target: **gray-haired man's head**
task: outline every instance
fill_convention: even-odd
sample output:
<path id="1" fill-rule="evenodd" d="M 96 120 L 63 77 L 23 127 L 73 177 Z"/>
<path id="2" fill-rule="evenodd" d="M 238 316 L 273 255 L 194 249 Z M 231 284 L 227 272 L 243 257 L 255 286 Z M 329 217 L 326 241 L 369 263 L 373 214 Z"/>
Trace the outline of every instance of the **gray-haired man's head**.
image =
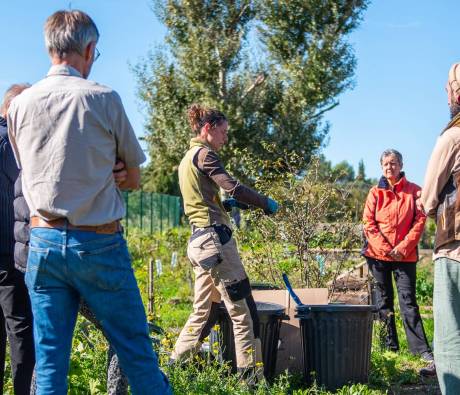
<path id="1" fill-rule="evenodd" d="M 12 100 L 26 89 L 30 87 L 31 85 L 27 83 L 23 83 L 19 84 L 14 84 L 9 87 L 6 91 L 4 95 L 2 103 L 0 107 L 0 116 L 5 117 L 6 117 L 7 112 Z"/>
<path id="2" fill-rule="evenodd" d="M 92 19 L 84 12 L 77 10 L 68 11 L 62 10 L 54 13 L 46 21 L 44 29 L 45 37 L 45 43 L 48 51 L 51 56 L 56 56 L 62 59 L 72 52 L 78 53 L 83 56 L 86 48 L 90 43 L 97 43 L 99 36 L 98 30 Z"/>

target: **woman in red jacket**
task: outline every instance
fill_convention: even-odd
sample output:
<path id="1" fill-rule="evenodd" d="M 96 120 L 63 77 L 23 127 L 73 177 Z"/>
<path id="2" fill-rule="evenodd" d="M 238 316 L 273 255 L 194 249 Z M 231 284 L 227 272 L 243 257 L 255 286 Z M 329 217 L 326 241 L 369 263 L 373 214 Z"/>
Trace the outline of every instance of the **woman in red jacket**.
<path id="1" fill-rule="evenodd" d="M 375 281 L 376 287 L 377 304 L 379 309 L 379 317 L 387 326 L 386 346 L 391 350 L 398 351 L 399 347 L 394 312 L 394 294 L 392 282 L 394 276 L 399 298 L 400 310 L 410 351 L 414 354 L 420 354 L 426 361 L 433 361 L 433 355 L 427 342 L 416 298 L 416 263 L 418 259 L 417 245 L 423 231 L 426 218 L 425 214 L 418 208 L 416 202 L 421 188 L 407 180 L 402 170 L 403 164 L 402 155 L 396 150 L 390 149 L 383 152 L 380 159 L 383 174 L 377 186 L 372 187 L 368 195 L 363 213 L 364 233 L 366 240 L 363 252 Z"/>

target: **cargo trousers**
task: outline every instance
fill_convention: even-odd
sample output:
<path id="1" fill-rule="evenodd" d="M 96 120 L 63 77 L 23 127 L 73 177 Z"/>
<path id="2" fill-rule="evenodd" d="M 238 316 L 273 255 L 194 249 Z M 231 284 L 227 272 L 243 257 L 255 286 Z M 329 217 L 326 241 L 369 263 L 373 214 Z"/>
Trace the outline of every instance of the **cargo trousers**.
<path id="1" fill-rule="evenodd" d="M 231 236 L 231 231 L 223 225 L 213 227 L 199 228 L 194 231 L 189 241 L 187 252 L 188 257 L 192 264 L 195 276 L 193 311 L 181 332 L 175 346 L 171 359 L 178 360 L 183 360 L 199 351 L 202 342 L 208 336 L 218 317 L 218 309 L 222 299 L 232 321 L 238 371 L 262 365 L 262 352 L 259 334 L 259 322 L 255 303 L 253 298 L 249 281 L 238 252 L 236 242 Z"/>

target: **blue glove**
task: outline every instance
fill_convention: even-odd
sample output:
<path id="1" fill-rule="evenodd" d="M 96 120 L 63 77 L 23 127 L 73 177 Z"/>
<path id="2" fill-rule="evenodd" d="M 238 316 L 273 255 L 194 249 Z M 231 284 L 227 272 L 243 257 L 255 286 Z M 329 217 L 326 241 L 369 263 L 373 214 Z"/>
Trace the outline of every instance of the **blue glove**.
<path id="1" fill-rule="evenodd" d="M 239 202 L 235 199 L 234 198 L 231 198 L 224 200 L 222 203 L 226 211 L 231 211 L 233 207 L 235 207 L 245 210 L 249 208 L 249 206 L 243 203 Z"/>
<path id="2" fill-rule="evenodd" d="M 274 200 L 270 198 L 267 198 L 268 202 L 268 207 L 265 211 L 264 209 L 265 214 L 269 215 L 274 214 L 277 212 L 279 207 L 277 202 Z"/>
<path id="3" fill-rule="evenodd" d="M 236 199 L 232 198 L 230 198 L 223 201 L 222 202 L 224 208 L 227 212 L 231 211 L 233 207 L 236 207 L 236 203 L 237 203 Z"/>

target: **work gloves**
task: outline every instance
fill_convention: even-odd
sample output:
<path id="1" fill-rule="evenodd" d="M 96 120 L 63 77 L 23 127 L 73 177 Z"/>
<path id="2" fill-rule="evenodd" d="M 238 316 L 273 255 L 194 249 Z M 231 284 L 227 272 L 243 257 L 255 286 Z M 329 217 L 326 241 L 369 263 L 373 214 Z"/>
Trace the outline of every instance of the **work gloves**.
<path id="1" fill-rule="evenodd" d="M 224 207 L 224 208 L 227 212 L 231 211 L 234 206 L 243 210 L 249 209 L 249 205 L 242 203 L 233 198 L 231 198 L 224 200 L 222 203 Z"/>
<path id="2" fill-rule="evenodd" d="M 250 208 L 250 206 L 244 203 L 240 202 L 233 198 L 230 198 L 223 201 L 222 202 L 224 208 L 227 212 L 231 211 L 233 207 L 236 207 L 245 210 Z M 275 214 L 278 210 L 279 207 L 277 202 L 271 198 L 267 198 L 267 209 L 264 210 L 265 214 L 268 215 Z"/>
<path id="3" fill-rule="evenodd" d="M 268 215 L 275 214 L 278 210 L 279 207 L 277 202 L 274 200 L 270 198 L 267 198 L 267 209 L 264 210 L 265 214 Z"/>

